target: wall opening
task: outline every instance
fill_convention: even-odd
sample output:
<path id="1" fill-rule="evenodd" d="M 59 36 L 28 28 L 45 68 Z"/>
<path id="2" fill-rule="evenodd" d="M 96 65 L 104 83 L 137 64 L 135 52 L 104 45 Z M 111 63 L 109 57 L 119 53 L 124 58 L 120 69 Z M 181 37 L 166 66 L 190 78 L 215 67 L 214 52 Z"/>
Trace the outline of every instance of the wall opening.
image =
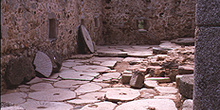
<path id="1" fill-rule="evenodd" d="M 94 18 L 95 28 L 98 28 L 99 26 L 99 24 L 98 17 L 96 17 Z"/>
<path id="2" fill-rule="evenodd" d="M 49 40 L 52 41 L 56 39 L 56 35 L 57 33 L 56 28 L 57 30 L 56 23 L 56 19 L 49 19 Z"/>
<path id="3" fill-rule="evenodd" d="M 146 32 L 147 31 L 146 28 L 147 27 L 146 24 L 146 20 L 144 19 L 138 19 L 137 22 L 137 28 L 139 32 Z"/>
<path id="4" fill-rule="evenodd" d="M 81 19 L 81 25 L 84 25 L 84 19 Z"/>

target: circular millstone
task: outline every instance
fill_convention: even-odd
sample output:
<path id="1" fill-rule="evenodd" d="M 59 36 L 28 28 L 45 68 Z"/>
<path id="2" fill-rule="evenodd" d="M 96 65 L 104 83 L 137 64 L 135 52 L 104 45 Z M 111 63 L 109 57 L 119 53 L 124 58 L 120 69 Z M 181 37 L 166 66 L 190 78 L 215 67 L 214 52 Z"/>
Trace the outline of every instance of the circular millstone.
<path id="1" fill-rule="evenodd" d="M 168 99 L 143 99 L 145 100 L 140 100 L 128 102 L 121 105 L 116 108 L 115 110 L 177 110 L 176 106 L 175 108 L 175 104 L 172 100 Z"/>
<path id="2" fill-rule="evenodd" d="M 97 73 L 103 72 L 107 72 L 105 71 L 110 70 L 110 68 L 102 66 L 90 65 L 86 65 L 82 66 L 76 66 L 72 68 L 77 71 L 91 72 L 99 72 Z"/>
<path id="3" fill-rule="evenodd" d="M 113 110 L 117 104 L 116 104 L 109 102 L 99 102 L 101 103 L 89 104 L 87 105 L 82 108 L 81 110 Z"/>
<path id="4" fill-rule="evenodd" d="M 49 83 L 38 83 L 33 85 L 29 88 L 36 91 L 46 90 L 55 88 Z"/>
<path id="5" fill-rule="evenodd" d="M 53 102 L 37 101 L 29 101 L 21 105 L 23 107 L 27 110 L 43 110 L 41 109 L 46 110 L 72 110 L 73 108 L 74 107 L 70 105 L 62 102 Z"/>
<path id="6" fill-rule="evenodd" d="M 94 47 L 93 42 L 89 34 L 89 33 L 86 28 L 82 25 L 81 26 L 81 30 L 82 34 L 87 46 L 92 53 L 94 53 L 95 49 L 94 51 Z"/>
<path id="7" fill-rule="evenodd" d="M 25 99 L 23 99 L 27 97 L 27 94 L 26 94 L 22 92 L 16 92 L 18 93 L 13 93 L 1 95 L 1 102 L 6 102 L 16 104 L 20 104 L 25 102 Z"/>
<path id="8" fill-rule="evenodd" d="M 91 81 L 93 78 L 99 75 L 99 73 L 93 73 L 95 72 L 91 73 L 83 72 L 79 72 L 71 71 L 73 72 L 69 71 L 67 71 L 60 73 L 59 76 L 64 79 L 68 79 L 81 80 Z"/>
<path id="9" fill-rule="evenodd" d="M 111 101 L 130 101 L 140 96 L 140 92 L 137 90 L 129 88 L 111 88 L 107 91 L 106 96 L 106 98 Z"/>
<path id="10" fill-rule="evenodd" d="M 63 81 L 59 81 L 55 83 L 54 82 L 54 87 L 61 88 L 68 88 L 75 87 L 77 85 L 88 83 L 88 81 L 82 81 L 68 80 L 61 80 Z"/>
<path id="11" fill-rule="evenodd" d="M 36 54 L 34 61 L 34 64 L 36 68 L 35 70 L 41 74 L 46 77 L 49 77 L 51 75 L 53 67 L 52 64 L 51 60 L 45 53 L 38 51 Z"/>
<path id="12" fill-rule="evenodd" d="M 77 94 L 78 95 L 85 93 L 97 91 L 101 89 L 102 87 L 98 85 L 91 83 L 87 83 L 89 84 L 85 84 L 81 86 L 77 89 L 75 91 Z"/>
<path id="13" fill-rule="evenodd" d="M 68 99 L 72 99 L 76 97 L 76 93 L 72 91 L 64 89 L 60 89 L 56 88 L 55 89 L 51 89 L 37 92 L 29 93 L 28 97 L 29 96 L 31 98 L 41 101 L 63 101 Z"/>

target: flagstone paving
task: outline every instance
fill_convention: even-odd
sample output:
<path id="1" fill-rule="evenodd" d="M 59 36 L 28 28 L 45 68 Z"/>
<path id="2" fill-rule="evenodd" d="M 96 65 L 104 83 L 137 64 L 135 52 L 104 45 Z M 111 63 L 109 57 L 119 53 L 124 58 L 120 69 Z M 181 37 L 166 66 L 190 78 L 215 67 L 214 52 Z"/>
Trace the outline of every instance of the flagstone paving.
<path id="1" fill-rule="evenodd" d="M 29 82 L 23 85 L 20 85 L 16 90 L 10 90 L 5 94 L 1 95 L 1 102 L 13 103 L 13 105 L 7 107 L 23 108 L 27 110 L 39 110 L 43 109 L 48 110 L 127 110 L 176 110 L 181 108 L 180 96 L 176 87 L 175 82 L 165 81 L 163 83 L 161 77 L 154 77 L 152 78 L 146 74 L 145 85 L 140 89 L 131 88 L 128 84 L 122 84 L 121 79 L 124 70 L 130 70 L 131 72 L 135 70 L 146 70 L 148 66 L 152 66 L 149 61 L 155 58 L 155 61 L 166 61 L 173 54 L 165 55 L 154 55 L 152 52 L 153 47 L 159 47 L 173 49 L 183 48 L 181 46 L 168 42 L 163 42 L 160 46 L 156 45 L 150 46 L 151 45 L 139 46 L 97 46 L 98 53 L 91 55 L 73 55 L 71 59 L 64 61 L 62 68 L 58 73 L 53 74 L 48 78 L 42 78 L 36 77 Z M 181 53 L 174 50 L 174 54 Z M 7 108 L 2 106 L 2 110 Z M 168 76 L 162 78 L 170 78 Z"/>

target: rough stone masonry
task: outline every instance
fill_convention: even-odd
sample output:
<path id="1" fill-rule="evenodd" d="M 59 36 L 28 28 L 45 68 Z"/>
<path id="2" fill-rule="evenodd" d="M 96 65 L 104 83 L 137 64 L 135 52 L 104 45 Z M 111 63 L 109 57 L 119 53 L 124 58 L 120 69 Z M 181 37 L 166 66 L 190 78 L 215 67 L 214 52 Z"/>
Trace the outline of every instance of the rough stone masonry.
<path id="1" fill-rule="evenodd" d="M 196 38 L 195 64 L 194 93 L 193 99 L 194 103 L 193 109 L 196 110 L 219 110 L 220 108 L 220 1 L 218 0 L 213 0 L 209 1 L 205 0 L 197 0 L 196 15 L 196 23 L 197 27 Z"/>

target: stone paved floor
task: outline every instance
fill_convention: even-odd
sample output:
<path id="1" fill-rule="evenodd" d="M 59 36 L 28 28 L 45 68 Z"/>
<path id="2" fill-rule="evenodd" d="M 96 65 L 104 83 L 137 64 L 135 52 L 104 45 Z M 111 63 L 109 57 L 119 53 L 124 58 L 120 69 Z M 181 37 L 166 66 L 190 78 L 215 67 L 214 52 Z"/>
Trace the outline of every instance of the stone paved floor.
<path id="1" fill-rule="evenodd" d="M 170 82 L 160 83 L 150 82 L 149 86 L 145 86 L 140 89 L 135 89 L 130 87 L 129 84 L 122 84 L 121 79 L 122 75 L 127 71 L 124 70 L 146 70 L 148 66 L 157 66 L 171 59 L 176 59 L 182 65 L 193 65 L 193 61 L 189 60 L 190 52 L 194 54 L 194 47 L 192 46 L 182 47 L 169 42 L 165 42 L 160 45 L 132 46 L 97 46 L 97 53 L 93 55 L 73 55 L 71 59 L 65 60 L 59 73 L 55 73 L 48 78 L 40 78 L 36 77 L 26 84 L 25 85 L 21 85 L 16 89 L 7 91 L 7 93 L 1 96 L 1 102 L 14 103 L 11 107 L 19 109 L 24 108 L 27 110 L 40 110 L 42 109 L 49 110 L 112 110 L 175 110 L 180 109 L 181 104 L 180 100 L 180 96 L 176 87 L 176 82 Z M 153 54 L 153 48 L 162 48 L 169 48 L 168 54 L 159 55 Z M 6 108 L 2 108 L 2 110 L 10 110 Z M 177 56 L 180 54 L 184 56 L 181 57 Z M 149 78 L 149 74 L 144 77 Z M 186 57 L 189 59 L 184 59 Z M 187 56 L 183 55 L 187 54 Z"/>

